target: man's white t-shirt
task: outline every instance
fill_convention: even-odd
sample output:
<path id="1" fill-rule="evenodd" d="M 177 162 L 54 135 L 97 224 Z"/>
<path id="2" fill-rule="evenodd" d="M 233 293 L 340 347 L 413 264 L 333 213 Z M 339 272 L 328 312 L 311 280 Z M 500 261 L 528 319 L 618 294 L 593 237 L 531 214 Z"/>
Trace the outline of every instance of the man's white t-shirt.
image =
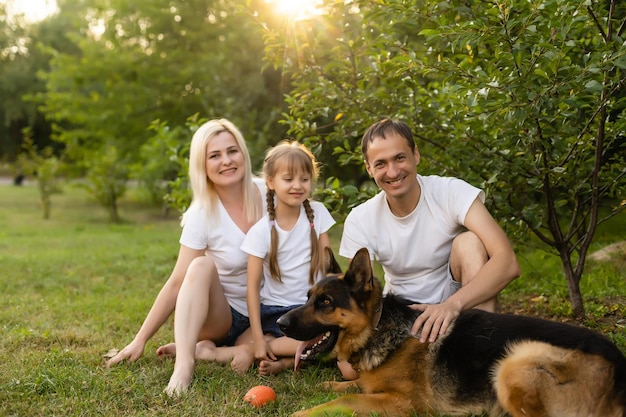
<path id="1" fill-rule="evenodd" d="M 352 210 L 345 221 L 340 248 L 340 255 L 351 259 L 362 246 L 368 249 L 372 258 L 376 258 L 383 268 L 385 283 L 385 293 L 390 292 L 417 303 L 441 303 L 450 285 L 448 271 L 452 241 L 464 228 L 465 215 L 477 197 L 484 202 L 484 192 L 460 179 L 448 177 L 416 175 L 421 189 L 420 199 L 414 211 L 405 217 L 396 217 L 391 211 L 383 191 Z"/>
<path id="2" fill-rule="evenodd" d="M 248 255 L 240 249 L 246 235 L 233 221 L 220 201 L 218 201 L 219 219 L 215 226 L 209 227 L 204 209 L 197 205 L 192 205 L 185 214 L 185 222 L 179 243 L 192 249 L 203 250 L 213 258 L 219 275 L 224 294 L 230 306 L 243 315 L 248 316 L 246 297 L 247 281 L 247 261 Z M 254 178 L 253 181 L 260 191 L 263 204 L 263 210 L 266 211 L 266 205 L 265 200 L 266 188 L 264 180 L 259 178 Z"/>
<path id="3" fill-rule="evenodd" d="M 244 240 L 241 249 L 251 255 L 264 259 L 263 276 L 263 283 L 260 293 L 260 300 L 264 305 L 281 306 L 290 306 L 304 304 L 307 299 L 307 293 L 311 286 L 309 280 L 311 255 L 310 236 L 310 224 L 303 205 L 299 217 L 293 228 L 289 231 L 282 230 L 276 221 L 275 225 L 278 236 L 278 249 L 277 258 L 281 273 L 281 283 L 272 278 L 269 269 L 269 260 L 268 256 L 270 245 L 270 225 L 269 216 L 265 216 L 250 229 Z M 314 214 L 314 225 L 317 236 L 326 232 L 336 223 L 325 206 L 321 202 L 310 201 Z M 322 271 L 319 276 L 315 279 L 320 279 Z"/>

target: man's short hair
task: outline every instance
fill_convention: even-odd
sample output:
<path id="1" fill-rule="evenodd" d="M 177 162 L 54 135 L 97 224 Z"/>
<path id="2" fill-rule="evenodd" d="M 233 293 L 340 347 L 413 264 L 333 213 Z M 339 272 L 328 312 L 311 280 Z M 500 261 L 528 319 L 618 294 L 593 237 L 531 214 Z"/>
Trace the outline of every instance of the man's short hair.
<path id="1" fill-rule="evenodd" d="M 374 123 L 367 129 L 362 138 L 361 148 L 365 162 L 367 159 L 367 152 L 369 145 L 374 139 L 379 138 L 386 139 L 387 135 L 394 133 L 406 139 L 407 143 L 412 151 L 414 151 L 416 147 L 411 129 L 407 124 L 401 121 L 395 121 L 389 118 L 385 118 Z"/>

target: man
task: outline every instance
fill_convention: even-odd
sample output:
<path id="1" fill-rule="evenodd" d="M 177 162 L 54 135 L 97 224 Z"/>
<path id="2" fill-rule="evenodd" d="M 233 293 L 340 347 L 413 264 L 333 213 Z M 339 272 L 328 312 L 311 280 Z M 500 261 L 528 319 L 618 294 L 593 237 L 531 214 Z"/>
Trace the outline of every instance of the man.
<path id="1" fill-rule="evenodd" d="M 421 158 L 411 131 L 405 123 L 384 119 L 370 126 L 362 138 L 362 148 L 366 170 L 381 190 L 377 195 L 352 210 L 345 221 L 339 254 L 351 259 L 360 248 L 366 247 L 384 268 L 385 292 L 391 292 L 415 302 L 411 307 L 422 312 L 413 325 L 412 334 L 419 334 L 420 341 L 434 342 L 439 334 L 443 334 L 461 311 L 475 307 L 490 311 L 496 311 L 496 296 L 504 287 L 521 273 L 519 264 L 507 236 L 485 207 L 483 192 L 460 179 L 417 175 L 417 166 Z"/>

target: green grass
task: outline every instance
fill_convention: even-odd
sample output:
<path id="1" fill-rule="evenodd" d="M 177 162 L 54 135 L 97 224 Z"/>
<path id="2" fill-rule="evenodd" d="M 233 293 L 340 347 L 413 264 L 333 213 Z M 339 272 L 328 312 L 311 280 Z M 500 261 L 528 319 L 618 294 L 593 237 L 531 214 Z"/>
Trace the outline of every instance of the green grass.
<path id="1" fill-rule="evenodd" d="M 340 378 L 338 371 L 330 366 L 310 367 L 298 373 L 287 372 L 275 377 L 260 377 L 254 368 L 240 378 L 226 366 L 204 363 L 198 364 L 190 394 L 180 399 L 170 399 L 162 393 L 173 368 L 173 361 L 158 359 L 153 352 L 159 345 L 174 340 L 171 318 L 148 344 L 143 357 L 135 363 L 105 369 L 103 356 L 110 348 L 121 348 L 132 339 L 175 262 L 180 231 L 177 218 L 161 219 L 159 210 L 145 207 L 132 194 L 122 202 L 121 213 L 126 222 L 116 225 L 107 223 L 107 213 L 88 199 L 84 191 L 67 188 L 63 194 L 53 196 L 52 219 L 43 221 L 35 187 L 0 185 L 0 327 L 0 416 L 61 416 L 104 415 L 142 416 L 164 415 L 245 416 L 281 416 L 337 397 L 318 386 L 319 381 Z M 567 310 L 566 290 L 558 262 L 540 251 L 522 254 L 525 274 L 506 290 L 502 297 L 504 306 L 522 305 L 528 310 L 542 302 L 548 315 L 556 317 Z M 604 332 L 626 350 L 623 328 L 625 283 L 624 275 L 617 264 L 592 264 L 584 283 L 590 325 Z M 242 401 L 243 396 L 248 389 L 257 384 L 268 384 L 276 390 L 279 400 L 258 411 Z M 623 216 L 602 234 L 603 241 L 608 243 L 625 235 Z M 338 242 L 338 227 L 332 242 Z"/>

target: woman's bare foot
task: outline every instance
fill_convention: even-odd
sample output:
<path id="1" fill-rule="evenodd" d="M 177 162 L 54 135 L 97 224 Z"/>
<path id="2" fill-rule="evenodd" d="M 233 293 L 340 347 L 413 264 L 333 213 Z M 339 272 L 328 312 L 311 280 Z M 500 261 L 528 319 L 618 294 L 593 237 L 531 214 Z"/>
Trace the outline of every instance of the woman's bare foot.
<path id="1" fill-rule="evenodd" d="M 175 343 L 168 343 L 170 344 L 163 345 L 158 348 L 157 347 L 156 353 L 158 357 L 165 358 L 172 358 L 176 356 L 176 347 Z"/>
<path id="2" fill-rule="evenodd" d="M 217 361 L 217 357 L 218 357 L 217 353 L 218 349 L 213 341 L 209 340 L 204 340 L 196 343 L 195 356 L 196 360 L 204 360 L 212 362 Z"/>
<path id="3" fill-rule="evenodd" d="M 252 365 L 254 361 L 253 344 L 241 344 L 233 347 L 233 357 L 231 363 L 231 368 L 239 375 L 243 375 Z"/>
<path id="4" fill-rule="evenodd" d="M 163 390 L 167 395 L 171 397 L 179 396 L 187 392 L 192 380 L 194 367 L 194 363 L 192 360 L 190 363 L 182 364 L 180 360 L 177 360 L 175 364 L 173 373 L 166 388 Z"/>
<path id="5" fill-rule="evenodd" d="M 295 360 L 292 358 L 281 358 L 275 361 L 262 360 L 259 364 L 259 374 L 265 376 L 276 375 L 288 369 L 293 369 Z"/>

